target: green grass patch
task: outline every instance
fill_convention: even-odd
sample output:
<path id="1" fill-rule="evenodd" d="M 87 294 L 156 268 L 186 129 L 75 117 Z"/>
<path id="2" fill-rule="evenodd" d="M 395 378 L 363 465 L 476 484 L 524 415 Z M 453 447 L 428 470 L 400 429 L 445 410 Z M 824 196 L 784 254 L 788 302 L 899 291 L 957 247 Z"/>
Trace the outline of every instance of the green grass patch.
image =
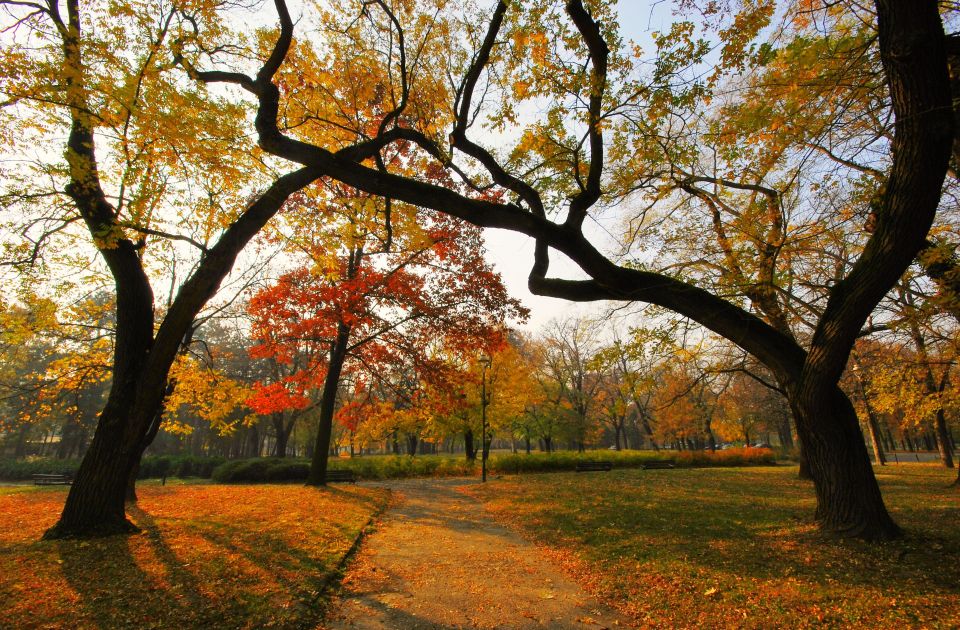
<path id="1" fill-rule="evenodd" d="M 956 472 L 929 465 L 902 465 L 876 469 L 889 509 L 909 535 L 903 540 L 879 545 L 822 536 L 811 521 L 815 503 L 810 483 L 797 479 L 797 467 L 656 470 L 652 471 L 623 470 L 577 475 L 533 475 L 509 477 L 470 491 L 482 498 L 490 511 L 534 540 L 547 541 L 562 562 L 594 593 L 611 601 L 643 627 L 784 627 L 955 628 L 960 621 L 960 490 L 949 487 Z"/>

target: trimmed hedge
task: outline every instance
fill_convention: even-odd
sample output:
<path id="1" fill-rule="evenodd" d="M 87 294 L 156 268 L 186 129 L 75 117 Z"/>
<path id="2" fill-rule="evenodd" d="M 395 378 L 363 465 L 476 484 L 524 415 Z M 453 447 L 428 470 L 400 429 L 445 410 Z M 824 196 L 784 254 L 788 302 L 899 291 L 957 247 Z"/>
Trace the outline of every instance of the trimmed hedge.
<path id="1" fill-rule="evenodd" d="M 27 481 L 35 474 L 60 474 L 74 476 L 81 461 L 77 459 L 68 459 L 64 460 L 49 458 L 29 457 L 24 459 L 0 458 L 0 479 L 8 481 Z"/>
<path id="2" fill-rule="evenodd" d="M 215 468 L 228 461 L 221 457 L 175 456 L 149 456 L 142 459 L 138 479 L 169 477 L 187 478 L 191 477 L 210 478 Z M 0 479 L 11 481 L 29 481 L 33 474 L 66 474 L 75 476 L 80 464 L 80 459 L 61 460 L 53 458 L 43 458 L 32 457 L 24 459 L 0 458 Z"/>
<path id="3" fill-rule="evenodd" d="M 568 471 L 575 468 L 578 461 L 599 460 L 612 461 L 615 468 L 638 468 L 648 461 L 673 459 L 678 467 L 741 466 L 754 465 L 776 465 L 776 457 L 772 449 L 748 448 L 733 448 L 712 453 L 708 451 L 661 451 L 657 452 L 645 451 L 589 451 L 582 453 L 571 451 L 563 451 L 546 454 L 506 454 L 493 456 L 488 464 L 495 473 L 511 474 L 533 472 Z"/>
<path id="4" fill-rule="evenodd" d="M 352 470 L 357 479 L 374 480 L 417 477 L 462 476 L 476 473 L 480 465 L 468 461 L 463 457 L 427 456 L 409 457 L 405 456 L 369 456 L 350 459 L 332 458 L 330 462 L 330 470 Z M 309 460 L 294 458 L 257 458 L 231 461 L 218 467 L 213 473 L 213 480 L 222 483 L 236 483 L 298 481 L 306 481 L 310 466 Z"/>
<path id="5" fill-rule="evenodd" d="M 568 451 L 526 454 L 493 454 L 488 462 L 488 470 L 494 474 L 512 474 L 563 471 L 573 470 L 579 460 L 610 460 L 616 468 L 636 468 L 649 461 L 659 459 L 674 459 L 679 467 L 774 465 L 776 458 L 772 450 L 746 447 L 729 449 L 713 453 L 702 451 L 590 451 L 583 453 Z M 301 458 L 258 458 L 239 460 L 227 460 L 220 457 L 175 456 L 149 456 L 142 460 L 138 478 L 143 479 L 167 477 L 186 478 L 190 477 L 211 478 L 218 483 L 263 483 L 307 480 L 310 464 L 309 460 Z M 480 461 L 469 461 L 463 456 L 423 455 L 414 457 L 401 456 L 368 456 L 349 459 L 331 458 L 330 469 L 351 469 L 358 479 L 373 480 L 420 477 L 471 476 L 479 473 Z M 32 458 L 19 460 L 0 458 L 0 480 L 30 480 L 32 474 L 47 473 L 75 475 L 81 461 Z"/>
<path id="6" fill-rule="evenodd" d="M 775 454 L 770 449 L 736 448 L 713 453 L 698 451 L 673 451 L 649 452 L 627 451 L 590 451 L 583 453 L 564 451 L 547 454 L 494 454 L 488 462 L 488 470 L 493 474 L 509 474 L 566 471 L 572 471 L 579 460 L 612 460 L 615 468 L 637 468 L 652 460 L 674 459 L 678 467 L 776 465 Z M 376 480 L 418 477 L 469 476 L 479 474 L 480 463 L 468 461 L 462 456 L 419 455 L 415 457 L 402 456 L 368 456 L 349 459 L 333 457 L 330 461 L 330 470 L 343 469 L 352 470 L 358 480 Z M 230 461 L 217 468 L 213 474 L 213 480 L 222 483 L 256 483 L 306 480 L 309 470 L 309 461 L 305 459 L 283 458 L 257 458 Z"/>
<path id="7" fill-rule="evenodd" d="M 308 461 L 298 459 L 278 458 L 255 458 L 251 459 L 229 461 L 219 466 L 213 471 L 212 478 L 215 482 L 223 483 L 303 481 L 307 478 L 310 465 Z"/>
<path id="8" fill-rule="evenodd" d="M 164 456 L 148 456 L 142 459 L 138 479 L 169 477 L 186 478 L 195 477 L 209 479 L 216 468 L 226 462 L 226 458 L 185 455 L 179 456 L 162 455 Z"/>

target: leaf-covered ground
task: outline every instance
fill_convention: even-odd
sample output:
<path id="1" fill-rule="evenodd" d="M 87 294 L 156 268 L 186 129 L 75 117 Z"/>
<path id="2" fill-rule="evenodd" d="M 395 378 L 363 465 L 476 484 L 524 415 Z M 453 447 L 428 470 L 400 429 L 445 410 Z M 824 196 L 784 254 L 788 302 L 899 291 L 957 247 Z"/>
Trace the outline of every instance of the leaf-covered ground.
<path id="1" fill-rule="evenodd" d="M 479 495 L 494 515 L 538 542 L 588 588 L 628 614 L 639 627 L 687 628 L 700 627 L 769 628 L 773 627 L 960 628 L 960 489 L 948 487 L 957 473 L 930 465 L 901 465 L 877 470 L 890 512 L 908 532 L 905 540 L 879 545 L 823 537 L 811 523 L 814 505 L 810 483 L 798 480 L 796 467 L 643 471 L 621 470 L 610 473 L 550 474 L 509 477 L 468 492 Z"/>
<path id="2" fill-rule="evenodd" d="M 62 488 L 0 487 L 0 628 L 226 628 L 309 627 L 319 622 L 327 595 L 328 580 L 339 571 L 341 561 L 371 517 L 386 504 L 388 493 L 380 489 L 340 486 L 319 490 L 291 485 L 233 486 L 201 485 L 144 485 L 139 491 L 141 502 L 127 513 L 143 530 L 141 534 L 83 541 L 40 541 L 43 531 L 56 521 L 67 492 Z"/>

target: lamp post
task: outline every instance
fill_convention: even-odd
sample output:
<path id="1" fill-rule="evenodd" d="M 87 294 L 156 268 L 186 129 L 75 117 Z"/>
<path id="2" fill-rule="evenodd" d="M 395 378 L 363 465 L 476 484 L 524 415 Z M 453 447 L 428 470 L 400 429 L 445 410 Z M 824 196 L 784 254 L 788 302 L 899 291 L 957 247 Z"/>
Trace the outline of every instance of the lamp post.
<path id="1" fill-rule="evenodd" d="M 487 471 L 486 467 L 488 454 L 486 437 L 487 427 L 486 409 L 489 402 L 486 390 L 486 370 L 491 366 L 491 358 L 483 354 L 479 360 L 482 370 L 481 410 L 482 420 L 481 447 L 482 482 L 486 482 L 487 478 Z"/>

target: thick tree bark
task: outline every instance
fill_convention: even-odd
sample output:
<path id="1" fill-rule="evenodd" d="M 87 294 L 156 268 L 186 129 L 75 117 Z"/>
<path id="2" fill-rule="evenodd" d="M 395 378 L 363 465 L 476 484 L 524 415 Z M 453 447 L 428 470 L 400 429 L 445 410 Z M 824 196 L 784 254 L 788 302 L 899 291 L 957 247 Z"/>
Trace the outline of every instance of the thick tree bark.
<path id="1" fill-rule="evenodd" d="M 826 531 L 871 540 L 885 540 L 899 536 L 901 532 L 886 510 L 866 449 L 855 411 L 849 400 L 839 388 L 834 388 L 831 396 L 824 396 L 819 392 L 801 389 L 789 397 L 798 423 L 798 427 L 818 500 L 816 518 Z"/>
<path id="2" fill-rule="evenodd" d="M 306 484 L 314 486 L 321 486 L 326 484 L 325 478 L 328 465 L 331 441 L 333 420 L 340 377 L 346 358 L 351 327 L 341 322 L 337 327 L 337 335 L 331 347 L 329 363 L 320 402 L 317 435 L 314 452 Z"/>

